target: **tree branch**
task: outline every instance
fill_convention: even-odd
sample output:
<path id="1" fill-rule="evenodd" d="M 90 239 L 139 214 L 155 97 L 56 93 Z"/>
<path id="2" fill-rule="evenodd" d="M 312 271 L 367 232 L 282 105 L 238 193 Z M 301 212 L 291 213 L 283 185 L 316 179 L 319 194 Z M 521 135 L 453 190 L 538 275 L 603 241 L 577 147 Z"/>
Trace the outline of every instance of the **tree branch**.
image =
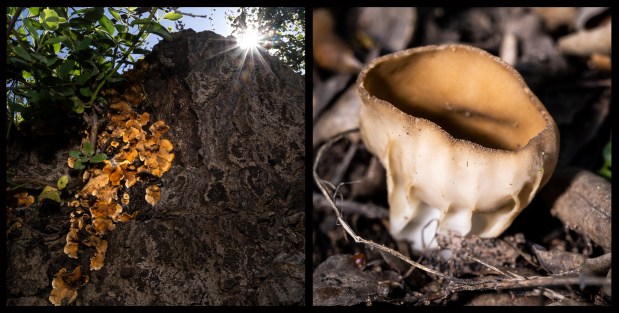
<path id="1" fill-rule="evenodd" d="M 19 16 L 25 7 L 18 7 L 15 14 L 12 18 L 8 25 L 6 39 L 8 41 L 10 34 Z"/>

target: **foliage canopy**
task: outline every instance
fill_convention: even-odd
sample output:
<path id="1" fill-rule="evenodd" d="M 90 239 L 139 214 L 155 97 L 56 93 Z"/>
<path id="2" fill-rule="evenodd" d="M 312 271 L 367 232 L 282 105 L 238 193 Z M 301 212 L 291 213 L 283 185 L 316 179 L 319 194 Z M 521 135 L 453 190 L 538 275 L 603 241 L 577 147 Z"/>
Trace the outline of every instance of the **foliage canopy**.
<path id="1" fill-rule="evenodd" d="M 305 8 L 301 7 L 242 7 L 234 14 L 227 15 L 233 29 L 233 34 L 241 34 L 245 27 L 252 26 L 265 36 L 269 44 L 267 47 L 277 57 L 296 72 L 300 73 L 305 71 Z"/>
<path id="2" fill-rule="evenodd" d="M 76 122 L 85 111 L 94 110 L 100 111 L 106 104 L 100 92 L 106 84 L 119 82 L 123 79 L 117 72 L 122 65 L 132 64 L 133 59 L 131 54 L 143 54 L 149 52 L 141 48 L 149 34 L 155 34 L 165 38 L 170 36 L 169 31 L 158 22 L 163 18 L 178 19 L 178 15 L 163 12 L 158 8 L 140 8 L 136 7 L 114 8 L 84 8 L 76 9 L 64 7 L 6 7 L 7 27 L 7 138 L 12 127 L 22 121 L 28 122 L 20 128 L 36 134 L 55 134 L 67 129 L 67 123 Z M 130 30 L 132 26 L 136 26 L 138 31 L 134 34 Z"/>

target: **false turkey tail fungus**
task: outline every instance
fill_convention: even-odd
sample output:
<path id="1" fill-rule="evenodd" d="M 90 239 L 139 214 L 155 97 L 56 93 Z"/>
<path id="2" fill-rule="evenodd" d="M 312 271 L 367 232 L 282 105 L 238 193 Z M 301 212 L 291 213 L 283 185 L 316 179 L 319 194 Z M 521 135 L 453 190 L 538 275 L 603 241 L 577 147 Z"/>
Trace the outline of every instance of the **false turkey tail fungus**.
<path id="1" fill-rule="evenodd" d="M 111 156 L 104 164 L 103 168 L 91 167 L 83 172 L 82 178 L 85 183 L 83 187 L 67 205 L 75 210 L 71 213 L 71 226 L 66 238 L 65 252 L 70 258 L 77 259 L 80 246 L 90 247 L 94 250 L 90 259 L 90 270 L 102 269 L 108 248 L 108 241 L 103 238 L 115 228 L 117 223 L 127 222 L 135 218 L 139 212 L 137 210 L 132 213 L 123 212 L 123 205 L 128 208 L 130 201 L 128 189 L 141 180 L 160 177 L 171 168 L 171 163 L 174 158 L 172 142 L 161 137 L 170 128 L 162 121 L 156 121 L 149 126 L 150 134 L 144 130 L 149 121 L 150 115 L 146 112 L 138 115 L 133 106 L 138 105 L 144 97 L 140 85 L 134 83 L 124 91 L 121 96 L 114 90 L 103 92 L 108 95 L 110 106 L 108 117 L 109 122 L 104 131 L 97 135 L 97 148 Z M 63 268 L 55 275 L 52 284 L 53 289 L 49 299 L 54 305 L 61 305 L 64 298 L 73 303 L 77 295 L 77 288 L 88 282 L 88 276 L 81 276 L 81 270 L 78 266 L 72 273 L 67 274 L 67 270 Z M 152 184 L 147 190 L 146 201 L 154 206 L 160 198 L 160 188 Z M 67 160 L 69 167 L 74 168 L 76 159 L 71 157 Z M 143 71 L 146 67 L 142 66 L 137 67 Z M 138 75 L 132 70 L 131 75 Z"/>
<path id="2" fill-rule="evenodd" d="M 61 305 L 64 299 L 68 299 L 67 304 L 73 303 L 77 296 L 77 288 L 86 284 L 89 280 L 88 276 L 82 275 L 80 266 L 78 266 L 69 274 L 65 268 L 61 268 L 59 272 L 55 274 L 52 283 L 52 290 L 49 297 L 51 303 L 57 306 Z"/>

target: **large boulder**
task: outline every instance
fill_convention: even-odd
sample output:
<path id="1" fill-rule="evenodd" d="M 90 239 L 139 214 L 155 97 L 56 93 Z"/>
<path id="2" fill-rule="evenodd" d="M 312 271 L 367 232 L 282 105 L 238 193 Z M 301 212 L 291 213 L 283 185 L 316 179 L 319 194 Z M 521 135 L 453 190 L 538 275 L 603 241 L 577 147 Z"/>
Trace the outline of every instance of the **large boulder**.
<path id="1" fill-rule="evenodd" d="M 146 58 L 150 65 L 143 85 L 148 99 L 140 104 L 154 116 L 171 127 L 166 136 L 174 145 L 175 156 L 171 169 L 156 182 L 161 186 L 161 199 L 153 208 L 144 201 L 144 187 L 132 188 L 131 203 L 141 213 L 135 220 L 120 224 L 106 236 L 109 244 L 104 267 L 98 271 L 87 271 L 91 281 L 79 290 L 75 305 L 297 305 L 305 303 L 304 203 L 305 99 L 303 78 L 263 51 L 253 57 L 236 48 L 232 37 L 225 38 L 209 31 L 199 33 L 189 30 L 175 34 L 172 39 L 160 42 Z M 53 274 L 72 261 L 62 252 L 65 238 L 49 239 L 25 229 L 7 243 L 7 305 L 48 304 Z M 66 170 L 67 149 L 59 149 L 47 164 L 36 164 L 37 173 L 29 173 L 32 161 L 13 159 L 14 172 L 24 175 L 43 173 Z M 46 219 L 64 219 L 63 225 L 67 231 L 69 222 L 66 207 L 38 216 L 39 225 Z"/>

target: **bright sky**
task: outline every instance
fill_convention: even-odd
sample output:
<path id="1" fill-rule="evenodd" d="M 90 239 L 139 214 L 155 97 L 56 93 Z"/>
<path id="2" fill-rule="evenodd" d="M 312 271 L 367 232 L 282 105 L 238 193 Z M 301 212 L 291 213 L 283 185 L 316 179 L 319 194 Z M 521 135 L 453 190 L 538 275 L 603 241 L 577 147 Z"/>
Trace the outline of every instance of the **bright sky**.
<path id="1" fill-rule="evenodd" d="M 236 13 L 237 7 L 180 7 L 177 11 L 184 13 L 188 13 L 196 15 L 205 15 L 211 17 L 212 19 L 198 17 L 184 16 L 181 20 L 184 24 L 186 29 L 192 29 L 197 32 L 208 30 L 210 30 L 225 37 L 231 34 L 231 29 L 225 14 Z M 151 49 L 157 42 L 161 40 L 161 37 L 152 34 L 148 39 L 147 49 Z M 175 22 L 168 20 L 161 20 L 161 25 L 165 27 L 172 27 L 172 31 L 175 32 Z"/>

